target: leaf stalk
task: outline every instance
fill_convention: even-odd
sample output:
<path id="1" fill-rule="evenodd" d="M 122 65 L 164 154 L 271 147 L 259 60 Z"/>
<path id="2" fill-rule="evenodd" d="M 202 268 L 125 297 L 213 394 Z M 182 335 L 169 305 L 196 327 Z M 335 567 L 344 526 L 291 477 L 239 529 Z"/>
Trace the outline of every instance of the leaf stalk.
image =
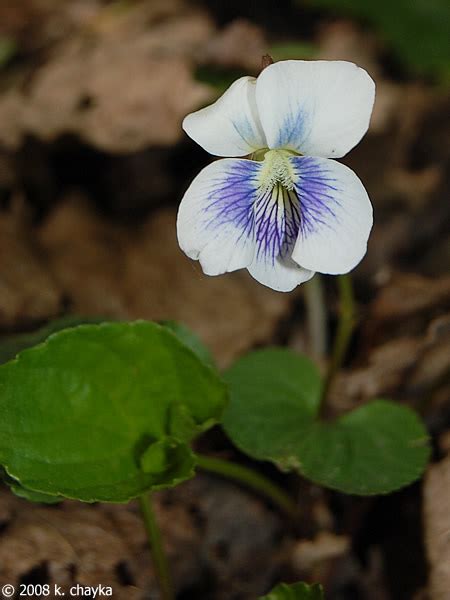
<path id="1" fill-rule="evenodd" d="M 273 482 L 259 473 L 241 465 L 220 458 L 201 455 L 197 455 L 196 459 L 199 467 L 204 470 L 241 483 L 255 491 L 264 495 L 282 510 L 285 514 L 294 519 L 298 518 L 298 509 L 297 505 L 294 501 L 283 489 Z"/>
<path id="2" fill-rule="evenodd" d="M 327 402 L 328 395 L 332 384 L 345 359 L 351 338 L 356 322 L 356 305 L 354 297 L 352 282 L 349 274 L 337 276 L 339 290 L 340 306 L 339 319 L 332 354 L 322 392 L 319 412 L 319 416 L 323 418 L 327 416 L 328 409 Z"/>
<path id="3" fill-rule="evenodd" d="M 162 600 L 174 600 L 175 598 L 168 563 L 167 557 L 164 550 L 161 533 L 156 518 L 153 507 L 151 493 L 139 496 L 139 502 L 142 516 L 145 527 L 150 548 L 160 588 Z"/>

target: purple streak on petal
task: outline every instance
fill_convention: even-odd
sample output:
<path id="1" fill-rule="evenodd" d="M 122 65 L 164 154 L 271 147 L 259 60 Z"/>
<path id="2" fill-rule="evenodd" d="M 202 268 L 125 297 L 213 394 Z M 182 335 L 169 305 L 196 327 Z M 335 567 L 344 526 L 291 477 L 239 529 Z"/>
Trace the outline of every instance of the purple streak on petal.
<path id="1" fill-rule="evenodd" d="M 242 231 L 238 239 L 245 235 L 249 236 L 253 234 L 254 218 L 253 206 L 257 198 L 258 191 L 255 179 L 261 166 L 260 164 L 249 160 L 241 160 L 230 168 L 225 177 L 218 178 L 212 182 L 211 191 L 208 196 L 209 203 L 204 207 L 205 227 L 212 229 L 216 229 L 228 224 L 232 224 Z"/>
<path id="2" fill-rule="evenodd" d="M 277 257 L 284 258 L 290 254 L 297 238 L 300 222 L 299 204 L 295 192 L 284 189 L 280 184 L 276 184 L 273 190 L 268 190 L 259 198 L 255 208 L 255 233 L 257 248 L 257 258 L 266 260 L 274 264 Z"/>
<path id="3" fill-rule="evenodd" d="M 305 237 L 316 230 L 318 226 L 332 227 L 333 220 L 337 220 L 335 208 L 339 202 L 336 198 L 336 192 L 341 190 L 338 189 L 336 179 L 330 175 L 329 171 L 321 165 L 313 157 L 297 157 L 292 159 L 298 179 L 295 185 L 295 189 L 299 199 L 300 205 L 300 233 Z"/>
<path id="4" fill-rule="evenodd" d="M 254 128 L 252 124 L 246 116 L 242 116 L 239 121 L 231 119 L 231 122 L 235 130 L 242 138 L 247 145 L 251 147 L 254 146 L 254 142 L 251 141 L 254 139 Z"/>
<path id="5" fill-rule="evenodd" d="M 311 129 L 311 119 L 308 111 L 303 110 L 299 107 L 294 107 L 290 106 L 290 109 L 283 120 L 283 124 L 280 129 L 274 147 L 277 148 L 289 148 L 301 151 L 302 141 L 309 137 Z"/>

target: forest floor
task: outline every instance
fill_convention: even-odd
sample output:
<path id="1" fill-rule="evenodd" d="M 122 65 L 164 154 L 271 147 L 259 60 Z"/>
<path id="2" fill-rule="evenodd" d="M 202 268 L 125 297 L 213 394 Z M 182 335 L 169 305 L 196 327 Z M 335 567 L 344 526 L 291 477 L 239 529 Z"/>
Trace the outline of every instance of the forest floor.
<path id="1" fill-rule="evenodd" d="M 176 209 L 185 187 L 210 157 L 184 136 L 179 124 L 185 114 L 215 99 L 219 87 L 241 73 L 257 74 L 262 54 L 285 41 L 275 24 L 235 18 L 179 0 L 118 3 L 94 1 L 20 0 L 0 7 L 0 164 L 0 344 L 66 314 L 126 319 L 171 319 L 183 322 L 202 338 L 222 368 L 253 347 L 278 344 L 311 354 L 302 289 L 284 295 L 262 287 L 244 271 L 210 279 L 178 249 L 175 231 Z M 282 475 L 269 465 L 254 465 L 283 485 L 298 499 L 302 512 L 298 523 L 290 523 L 261 498 L 234 484 L 204 474 L 172 491 L 159 493 L 157 506 L 180 600 L 254 600 L 278 581 L 321 581 L 330 599 L 393 600 L 450 599 L 450 380 L 450 217 L 448 168 L 450 163 L 448 93 L 443 87 L 405 73 L 389 60 L 377 36 L 353 21 L 308 12 L 301 28 L 307 38 L 308 57 L 351 60 L 367 69 L 377 83 L 377 99 L 369 134 L 343 161 L 359 173 L 374 204 L 375 223 L 367 256 L 353 274 L 359 317 L 348 360 L 332 391 L 333 410 L 338 414 L 375 397 L 388 397 L 419 410 L 432 436 L 433 460 L 423 481 L 386 497 L 358 498 L 324 490 L 292 475 Z M 0 495 L 0 583 L 112 584 L 117 599 L 136 600 L 159 597 L 137 506 L 85 505 L 67 502 L 51 507 L 30 504 L 2 488 Z M 198 441 L 202 450 L 248 463 L 217 428 Z M 336 325 L 337 293 L 332 277 L 323 280 L 330 308 L 328 331 L 330 339 Z"/>

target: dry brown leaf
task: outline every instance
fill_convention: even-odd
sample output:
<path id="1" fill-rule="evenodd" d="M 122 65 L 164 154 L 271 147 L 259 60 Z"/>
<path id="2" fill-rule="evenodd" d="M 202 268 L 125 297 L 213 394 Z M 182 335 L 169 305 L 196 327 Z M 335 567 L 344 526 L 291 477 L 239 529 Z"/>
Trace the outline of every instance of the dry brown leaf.
<path id="1" fill-rule="evenodd" d="M 0 327 L 8 329 L 19 326 L 29 325 L 41 320 L 48 319 L 58 314 L 62 305 L 62 292 L 44 265 L 38 249 L 32 242 L 31 230 L 23 216 L 12 211 L 0 214 Z"/>
<path id="2" fill-rule="evenodd" d="M 159 595 L 144 529 L 136 503 L 125 505 L 93 505 L 71 502 L 49 507 L 31 503 L 16 497 L 4 489 L 0 491 L 0 514 L 2 525 L 0 537 L 0 586 L 9 583 L 17 586 L 25 577 L 29 579 L 39 570 L 39 581 L 60 585 L 65 589 L 77 583 L 94 586 L 100 583 L 112 586 L 115 597 L 122 600 L 142 600 Z M 175 490 L 155 495 L 155 512 L 162 531 L 174 581 L 179 591 L 205 584 L 205 569 L 219 585 L 214 600 L 228 600 L 235 592 L 248 590 L 248 595 L 242 598 L 252 598 L 268 589 L 277 565 L 273 560 L 275 538 L 280 526 L 279 519 L 255 497 L 222 480 L 214 480 L 214 486 L 208 477 L 200 476 Z M 272 561 L 270 568 L 264 567 Z"/>
<path id="3" fill-rule="evenodd" d="M 380 396 L 397 393 L 405 379 L 417 362 L 421 346 L 420 340 L 412 337 L 404 337 L 392 340 L 374 349 L 369 358 L 369 365 L 365 367 L 342 372 L 337 376 L 334 386 L 333 384 L 331 403 L 338 412 L 353 408 L 355 404 L 363 400 L 373 399 Z"/>
<path id="4" fill-rule="evenodd" d="M 128 506 L 86 505 L 67 501 L 53 508 L 31 504 L 16 498 L 4 491 L 0 497 L 1 506 L 10 505 L 8 528 L 0 539 L 0 585 L 7 583 L 16 585 L 38 568 L 44 569 L 46 582 L 54 583 L 66 589 L 75 584 L 95 586 L 101 584 L 113 587 L 114 597 L 140 599 L 157 594 L 158 587 L 154 577 L 152 562 L 146 546 L 146 536 L 141 519 L 134 504 Z M 196 572 L 194 550 L 199 544 L 199 535 L 189 514 L 182 506 L 163 508 L 157 504 L 157 514 L 167 540 L 167 548 L 178 583 L 182 585 L 185 579 L 181 570 L 186 563 Z"/>
<path id="5" fill-rule="evenodd" d="M 434 319 L 428 328 L 426 335 L 423 341 L 420 359 L 414 370 L 408 383 L 408 388 L 412 389 L 425 391 L 431 389 L 437 384 L 450 376 L 450 313 Z"/>
<path id="6" fill-rule="evenodd" d="M 152 319 L 176 319 L 186 324 L 201 337 L 217 358 L 221 366 L 228 365 L 232 359 L 253 346 L 270 340 L 279 321 L 289 308 L 296 294 L 280 294 L 258 284 L 245 271 L 214 277 L 204 275 L 199 264 L 186 258 L 179 248 L 176 239 L 175 212 L 166 210 L 158 212 L 146 225 L 139 236 L 128 246 L 125 288 L 128 294 L 128 304 L 131 315 Z"/>
<path id="7" fill-rule="evenodd" d="M 430 576 L 429 580 L 430 596 L 433 600 L 448 600 L 450 587 L 450 513 L 449 509 L 450 487 L 450 456 L 447 456 L 443 461 L 430 467 L 425 477 L 424 490 L 424 517 L 426 549 L 430 566 Z"/>
<path id="8" fill-rule="evenodd" d="M 162 210 L 153 214 L 139 230 L 121 228 L 101 220 L 78 199 L 69 199 L 54 210 L 40 229 L 38 237 L 50 269 L 69 301 L 72 312 L 85 315 L 96 315 L 157 320 L 172 319 L 180 321 L 193 329 L 213 352 L 221 366 L 227 365 L 240 354 L 258 344 L 268 342 L 273 335 L 278 323 L 295 300 L 296 294 L 280 294 L 258 284 L 245 272 L 226 274 L 220 277 L 205 277 L 198 264 L 186 258 L 179 248 L 176 238 L 175 211 Z"/>
<path id="9" fill-rule="evenodd" d="M 203 62 L 210 63 L 226 68 L 241 68 L 246 70 L 250 73 L 258 74 L 261 69 L 261 60 L 263 55 L 267 53 L 268 48 L 266 39 L 263 30 L 256 25 L 244 19 L 236 19 L 222 30 L 207 43 L 203 49 L 200 57 Z"/>
<path id="10" fill-rule="evenodd" d="M 124 597 L 124 591 L 130 591 L 131 598 L 143 598 L 142 594 L 136 595 L 127 585 L 125 590 L 118 579 L 118 565 L 126 564 L 133 569 L 137 552 L 144 550 L 145 536 L 142 525 L 137 515 L 133 514 L 128 507 L 113 507 L 117 511 L 121 510 L 128 513 L 125 518 L 127 527 L 127 538 L 120 529 L 121 521 L 117 525 L 111 516 L 112 508 L 104 507 L 100 505 L 96 507 L 68 502 L 58 506 L 48 507 L 32 504 L 16 498 L 6 491 L 2 491 L 0 498 L 1 505 L 9 509 L 8 527 L 0 538 L 0 585 L 7 583 L 16 585 L 25 577 L 38 568 L 44 569 L 46 573 L 45 580 L 63 586 L 79 583 L 85 585 L 96 585 L 100 583 L 112 586 L 118 597 Z M 144 578 L 137 569 L 131 574 L 131 578 L 139 584 L 144 582 L 150 586 L 151 564 Z M 157 586 L 153 581 L 153 591 Z"/>
<path id="11" fill-rule="evenodd" d="M 444 315 L 433 320 L 425 333 L 421 336 L 400 336 L 375 347 L 370 353 L 367 366 L 341 372 L 337 377 L 332 390 L 331 403 L 336 412 L 342 412 L 351 409 L 360 402 L 391 395 L 404 397 L 423 406 L 424 400 L 428 400 L 434 411 L 441 410 L 450 390 L 448 385 L 450 370 L 450 315 Z M 443 393 L 444 403 L 439 399 Z M 436 390 L 437 396 L 433 398 Z"/>
<path id="12" fill-rule="evenodd" d="M 417 274 L 398 274 L 392 277 L 391 283 L 383 288 L 379 293 L 371 307 L 370 318 L 378 321 L 395 321 L 399 319 L 404 319 L 412 315 L 435 308 L 448 305 L 450 301 L 450 276 L 445 276 L 438 278 L 427 278 Z"/>
<path id="13" fill-rule="evenodd" d="M 49 269 L 63 290 L 70 303 L 70 308 L 73 313 L 83 315 L 93 314 L 108 317 L 123 317 L 127 315 L 124 293 L 121 287 L 121 280 L 124 267 L 122 256 L 123 235 L 119 228 L 107 225 L 84 204 L 83 199 L 78 196 L 72 196 L 54 209 L 39 231 L 38 236 Z"/>
<path id="14" fill-rule="evenodd" d="M 315 538 L 311 540 L 303 540 L 296 543 L 292 552 L 292 565 L 294 570 L 299 578 L 303 578 L 307 576 L 315 581 L 324 581 L 326 578 L 335 561 L 342 558 L 349 553 L 350 547 L 350 541 L 348 537 L 334 534 L 334 533 L 324 531 L 317 534 Z"/>
<path id="15" fill-rule="evenodd" d="M 13 88 L 0 99 L 0 116 L 8 125 L 6 132 L 1 134 L 2 143 L 16 147 L 27 133 L 32 133 L 46 141 L 50 141 L 65 133 L 73 133 L 97 147 L 116 152 L 134 151 L 150 145 L 166 145 L 175 143 L 182 136 L 181 121 L 184 116 L 212 97 L 210 88 L 194 80 L 189 58 L 212 34 L 214 27 L 204 13 L 193 10 L 189 13 L 181 2 L 167 2 L 162 16 L 151 3 L 138 3 L 120 11 L 100 15 L 92 24 L 55 45 L 45 64 L 36 69 L 26 88 Z M 180 8 L 183 12 L 183 19 L 179 14 Z"/>

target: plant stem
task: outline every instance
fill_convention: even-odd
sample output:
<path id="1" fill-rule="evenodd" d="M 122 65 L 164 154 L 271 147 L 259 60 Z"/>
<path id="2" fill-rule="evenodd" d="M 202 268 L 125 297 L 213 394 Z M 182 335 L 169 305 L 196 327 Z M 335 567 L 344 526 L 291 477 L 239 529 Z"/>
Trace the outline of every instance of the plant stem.
<path id="1" fill-rule="evenodd" d="M 310 342 L 313 356 L 318 360 L 322 360 L 325 355 L 327 347 L 327 332 L 326 328 L 327 314 L 325 303 L 324 292 L 321 276 L 317 273 L 310 281 L 306 283 L 304 287 L 305 293 L 305 300 L 307 315 L 308 335 Z"/>
<path id="2" fill-rule="evenodd" d="M 338 279 L 340 306 L 340 315 L 331 358 L 323 389 L 319 414 L 322 417 L 326 416 L 327 408 L 327 397 L 336 374 L 342 366 L 354 328 L 356 320 L 355 317 L 356 310 L 351 279 L 349 275 L 340 275 Z"/>
<path id="3" fill-rule="evenodd" d="M 296 504 L 290 496 L 280 487 L 262 475 L 244 466 L 218 458 L 201 455 L 196 456 L 198 466 L 202 469 L 216 474 L 242 483 L 256 491 L 263 494 L 277 505 L 287 514 L 292 518 L 298 517 L 298 509 Z"/>
<path id="4" fill-rule="evenodd" d="M 161 533 L 157 523 L 152 504 L 151 494 L 145 494 L 139 497 L 140 509 L 145 526 L 155 568 L 159 582 L 162 600 L 174 600 L 174 594 L 166 555 L 164 551 Z"/>

